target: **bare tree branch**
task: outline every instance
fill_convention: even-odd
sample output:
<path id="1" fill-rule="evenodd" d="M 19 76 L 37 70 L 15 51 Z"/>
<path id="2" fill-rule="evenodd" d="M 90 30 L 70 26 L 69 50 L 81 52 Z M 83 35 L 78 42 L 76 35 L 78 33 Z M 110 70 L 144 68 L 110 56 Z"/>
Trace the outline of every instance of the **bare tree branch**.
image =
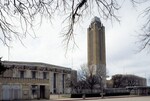
<path id="1" fill-rule="evenodd" d="M 49 20 L 57 13 L 65 14 L 66 17 L 64 21 L 68 23 L 63 29 L 64 29 L 63 34 L 64 39 L 63 41 L 67 49 L 71 40 L 72 41 L 73 41 L 75 46 L 74 31 L 75 26 L 85 15 L 83 14 L 90 13 L 94 13 L 96 8 L 102 18 L 106 20 L 115 20 L 119 21 L 118 17 L 115 12 L 120 9 L 120 7 L 117 2 L 116 0 L 76 0 L 78 1 L 73 0 L 69 1 L 65 0 L 1 0 L 0 3 L 0 24 L 1 34 L 2 34 L 0 37 L 1 41 L 6 45 L 8 45 L 8 42 L 13 40 L 14 39 L 14 35 L 17 36 L 17 39 L 21 39 L 22 36 L 26 37 L 27 34 L 30 34 L 29 29 L 30 28 L 34 29 L 34 21 L 36 17 L 40 15 L 41 19 L 41 21 L 43 17 L 47 17 Z M 21 19 L 17 21 L 19 22 L 18 26 L 15 25 L 17 24 L 13 22 L 13 19 Z M 19 28 L 22 30 L 21 31 L 17 29 Z M 35 33 L 32 34 L 35 36 Z M 94 8 L 94 9 L 91 8 L 95 7 Z"/>
<path id="2" fill-rule="evenodd" d="M 148 4 L 148 7 L 147 5 L 143 11 L 139 16 L 141 16 L 142 20 L 143 18 L 147 19 L 144 21 L 143 27 L 142 25 L 141 30 L 140 33 L 142 34 L 138 34 L 139 38 L 140 48 L 139 47 L 139 52 L 143 51 L 145 49 L 149 49 L 150 45 L 150 7 Z M 135 0 L 131 0 L 132 3 L 134 7 L 137 5 L 139 5 L 144 3 L 147 4 L 145 3 L 150 3 L 150 1 L 148 0 L 139 0 L 141 1 Z"/>

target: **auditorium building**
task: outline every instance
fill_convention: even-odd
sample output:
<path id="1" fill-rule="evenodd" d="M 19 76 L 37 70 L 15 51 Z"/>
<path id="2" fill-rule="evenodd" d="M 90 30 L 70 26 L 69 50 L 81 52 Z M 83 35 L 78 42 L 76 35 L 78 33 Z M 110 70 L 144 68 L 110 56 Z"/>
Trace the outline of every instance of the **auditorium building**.
<path id="1" fill-rule="evenodd" d="M 74 70 L 73 70 L 70 68 L 59 66 L 44 63 L 34 62 L 27 62 L 9 61 L 2 61 L 2 63 L 5 67 L 9 68 L 2 74 L 4 75 L 0 75 L 0 100 L 5 100 L 24 99 L 49 99 L 50 95 L 53 94 L 63 94 L 70 93 L 71 91 L 70 83 L 76 81 L 77 72 Z"/>

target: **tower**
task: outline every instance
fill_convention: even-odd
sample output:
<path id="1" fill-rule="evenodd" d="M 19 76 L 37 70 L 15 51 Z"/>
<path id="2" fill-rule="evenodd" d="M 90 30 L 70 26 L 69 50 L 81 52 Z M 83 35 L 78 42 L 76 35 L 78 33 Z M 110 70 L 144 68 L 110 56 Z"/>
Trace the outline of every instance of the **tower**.
<path id="1" fill-rule="evenodd" d="M 87 33 L 88 39 L 88 66 L 90 71 L 92 71 L 92 74 L 98 76 L 102 80 L 103 86 L 106 86 L 106 59 L 105 44 L 105 28 L 102 24 L 99 18 L 98 17 L 94 17 L 92 20 L 87 32 L 89 33 Z"/>

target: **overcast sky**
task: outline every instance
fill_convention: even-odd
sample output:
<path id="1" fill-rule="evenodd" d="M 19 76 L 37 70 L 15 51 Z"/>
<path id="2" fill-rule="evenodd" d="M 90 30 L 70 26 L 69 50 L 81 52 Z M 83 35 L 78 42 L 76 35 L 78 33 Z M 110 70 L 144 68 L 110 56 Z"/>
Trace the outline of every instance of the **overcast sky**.
<path id="1" fill-rule="evenodd" d="M 40 28 L 36 27 L 35 31 L 37 38 L 34 39 L 28 35 L 25 39 L 23 39 L 24 46 L 17 40 L 10 43 L 11 47 L 10 49 L 9 60 L 8 57 L 8 47 L 4 46 L 1 41 L 0 44 L 0 56 L 3 56 L 2 60 L 19 61 L 40 62 L 69 67 L 78 70 L 81 64 L 87 63 L 87 29 L 89 26 L 94 15 L 92 16 L 86 17 L 75 30 L 75 41 L 78 47 L 76 47 L 72 50 L 69 50 L 65 56 L 65 52 L 66 50 L 64 47 L 62 43 L 63 38 L 61 34 L 60 34 L 62 29 L 65 25 L 61 23 L 63 19 L 62 17 L 58 16 L 52 19 L 52 24 L 47 21 L 49 20 L 44 19 Z M 147 51 L 142 51 L 144 52 L 137 53 L 139 43 L 135 43 L 138 41 L 137 34 L 137 32 L 140 28 L 143 20 L 142 17 L 138 17 L 142 10 L 145 5 L 142 5 L 138 8 L 133 8 L 130 3 L 126 2 L 118 13 L 120 17 L 121 21 L 120 23 L 116 22 L 110 23 L 109 21 L 105 21 L 101 19 L 102 22 L 105 27 L 106 41 L 106 56 L 108 75 L 112 75 L 120 73 L 127 74 L 133 74 L 148 78 L 149 76 L 150 78 L 150 53 L 147 53 Z M 99 16 L 97 15 L 95 14 L 95 16 Z"/>

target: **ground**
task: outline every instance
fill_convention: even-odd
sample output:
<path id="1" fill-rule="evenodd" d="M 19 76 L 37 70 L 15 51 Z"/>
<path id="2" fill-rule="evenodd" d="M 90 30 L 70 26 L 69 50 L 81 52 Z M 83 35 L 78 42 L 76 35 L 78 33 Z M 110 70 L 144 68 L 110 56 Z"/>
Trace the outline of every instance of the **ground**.
<path id="1" fill-rule="evenodd" d="M 98 98 L 88 98 L 84 99 L 78 98 L 73 98 L 59 99 L 43 100 L 29 100 L 32 101 L 150 101 L 150 96 L 146 96 L 134 97 L 130 97 L 126 96 L 124 97 L 105 97 L 104 99 Z M 28 99 L 27 101 L 29 101 Z"/>

